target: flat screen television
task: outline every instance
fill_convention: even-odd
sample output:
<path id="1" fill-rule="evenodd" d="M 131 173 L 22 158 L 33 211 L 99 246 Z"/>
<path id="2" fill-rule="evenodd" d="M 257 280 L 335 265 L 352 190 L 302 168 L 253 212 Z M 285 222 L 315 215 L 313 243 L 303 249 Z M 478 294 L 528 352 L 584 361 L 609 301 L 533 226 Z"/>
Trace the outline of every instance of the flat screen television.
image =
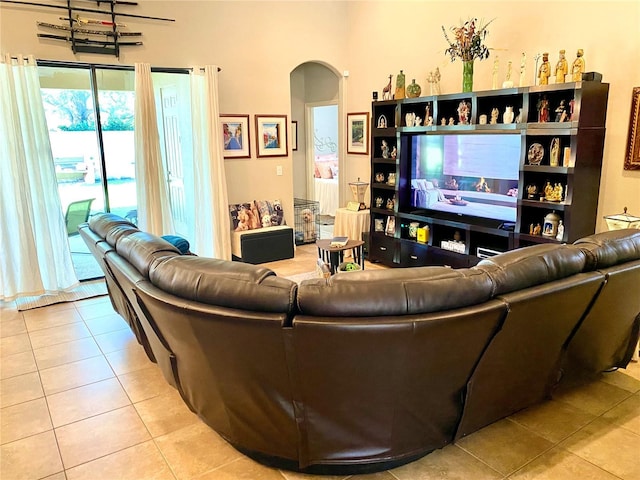
<path id="1" fill-rule="evenodd" d="M 441 212 L 454 216 L 465 216 L 496 221 L 497 224 L 516 222 L 519 170 L 521 155 L 521 138 L 519 134 L 449 134 L 447 135 L 416 135 L 408 138 L 408 151 L 410 156 L 411 176 L 411 207 L 415 210 L 429 210 L 434 217 L 434 212 Z"/>

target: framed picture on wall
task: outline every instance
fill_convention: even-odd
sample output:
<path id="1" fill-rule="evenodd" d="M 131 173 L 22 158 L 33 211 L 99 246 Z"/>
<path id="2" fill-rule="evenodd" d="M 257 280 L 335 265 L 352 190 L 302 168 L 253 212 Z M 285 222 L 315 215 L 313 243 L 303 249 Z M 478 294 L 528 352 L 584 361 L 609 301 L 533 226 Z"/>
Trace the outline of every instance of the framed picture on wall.
<path id="1" fill-rule="evenodd" d="M 288 152 L 287 135 L 287 115 L 255 115 L 257 152 L 257 157 L 274 157 L 287 156 Z"/>
<path id="2" fill-rule="evenodd" d="M 223 155 L 225 159 L 230 158 L 250 158 L 249 120 L 249 115 L 232 114 L 228 115 L 220 115 L 220 120 L 223 137 Z"/>
<path id="3" fill-rule="evenodd" d="M 297 151 L 298 149 L 297 136 L 297 132 L 298 122 L 292 120 L 291 123 L 292 130 L 291 139 L 292 147 L 292 151 Z"/>
<path id="4" fill-rule="evenodd" d="M 640 87 L 634 87 L 632 92 L 631 113 L 626 154 L 624 166 L 624 170 L 640 170 Z"/>
<path id="5" fill-rule="evenodd" d="M 368 155 L 369 135 L 369 112 L 361 112 L 357 113 L 347 113 L 347 154 L 361 154 Z"/>

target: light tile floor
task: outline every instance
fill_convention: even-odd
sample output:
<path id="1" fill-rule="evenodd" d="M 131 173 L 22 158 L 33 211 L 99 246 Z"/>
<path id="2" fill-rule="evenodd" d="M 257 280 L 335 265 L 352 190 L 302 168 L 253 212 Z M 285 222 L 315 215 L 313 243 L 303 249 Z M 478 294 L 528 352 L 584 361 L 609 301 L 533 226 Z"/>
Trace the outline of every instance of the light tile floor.
<path id="1" fill-rule="evenodd" d="M 0 308 L 0 476 L 1 480 L 35 479 L 61 480 L 166 479 L 231 480 L 309 480 L 317 477 L 272 469 L 263 466 L 238 453 L 187 409 L 174 389 L 166 384 L 157 366 L 149 362 L 125 323 L 113 310 L 106 296 L 20 312 L 8 303 Z M 632 363 L 628 369 L 602 375 L 598 381 L 557 395 L 554 399 L 501 420 L 453 444 L 394 470 L 362 476 L 325 476 L 329 480 L 350 478 L 371 480 L 484 479 L 640 479 L 640 364 Z M 314 269 L 317 252 L 314 245 L 298 246 L 294 259 L 266 265 L 285 277 Z M 367 263 L 365 269 L 379 267 Z"/>

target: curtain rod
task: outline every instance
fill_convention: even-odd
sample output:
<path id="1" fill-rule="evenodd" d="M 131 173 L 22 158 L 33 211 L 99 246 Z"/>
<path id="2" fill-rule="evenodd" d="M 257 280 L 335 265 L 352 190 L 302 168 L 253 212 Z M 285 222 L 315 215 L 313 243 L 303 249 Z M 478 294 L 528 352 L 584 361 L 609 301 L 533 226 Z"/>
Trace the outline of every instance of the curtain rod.
<path id="1" fill-rule="evenodd" d="M 134 66 L 107 64 L 99 64 L 83 62 L 64 61 L 40 59 L 36 59 L 36 62 L 45 66 L 85 66 L 87 67 L 92 66 L 97 68 L 117 70 L 130 70 L 134 69 Z M 193 71 L 193 67 L 151 67 L 152 71 L 167 73 L 184 73 Z M 18 56 L 11 56 L 11 60 L 18 60 Z M 221 67 L 217 67 L 218 72 L 222 71 Z M 205 70 L 202 66 L 199 70 L 203 71 Z"/>

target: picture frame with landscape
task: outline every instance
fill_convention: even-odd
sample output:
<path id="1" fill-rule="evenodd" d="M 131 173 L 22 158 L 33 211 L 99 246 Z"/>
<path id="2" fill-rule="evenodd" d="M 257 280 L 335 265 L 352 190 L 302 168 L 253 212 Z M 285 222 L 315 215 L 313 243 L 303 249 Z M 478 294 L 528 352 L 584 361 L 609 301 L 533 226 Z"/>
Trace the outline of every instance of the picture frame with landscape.
<path id="1" fill-rule="evenodd" d="M 249 121 L 249 115 L 239 114 L 230 114 L 226 115 L 220 115 L 220 121 L 223 137 L 223 156 L 225 159 L 234 158 L 250 158 L 250 144 Z"/>
<path id="2" fill-rule="evenodd" d="M 359 112 L 355 113 L 347 113 L 347 154 L 359 154 L 368 155 L 369 151 L 369 112 Z"/>
<path id="3" fill-rule="evenodd" d="M 288 155 L 287 134 L 287 115 L 255 115 L 256 131 L 257 157 L 279 157 Z"/>

